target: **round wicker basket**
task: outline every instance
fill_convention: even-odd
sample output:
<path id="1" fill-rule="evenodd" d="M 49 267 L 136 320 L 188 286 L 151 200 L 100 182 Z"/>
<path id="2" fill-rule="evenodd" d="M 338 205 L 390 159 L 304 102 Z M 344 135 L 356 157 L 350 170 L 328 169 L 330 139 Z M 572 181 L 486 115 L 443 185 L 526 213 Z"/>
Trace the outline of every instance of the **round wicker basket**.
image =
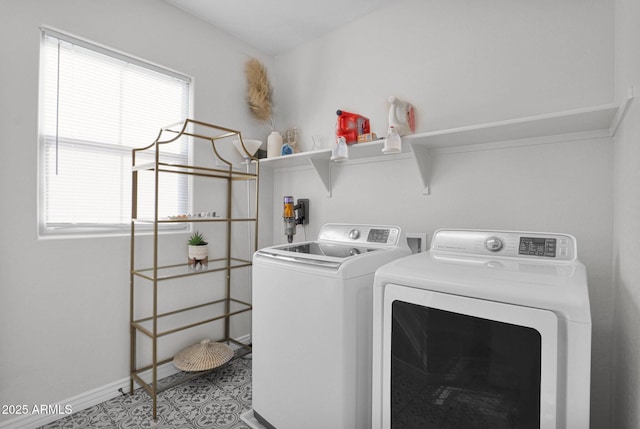
<path id="1" fill-rule="evenodd" d="M 228 345 L 205 339 L 199 343 L 189 347 L 176 354 L 173 361 L 174 365 L 179 369 L 183 371 L 204 371 L 218 367 L 229 361 L 234 355 L 233 350 Z"/>

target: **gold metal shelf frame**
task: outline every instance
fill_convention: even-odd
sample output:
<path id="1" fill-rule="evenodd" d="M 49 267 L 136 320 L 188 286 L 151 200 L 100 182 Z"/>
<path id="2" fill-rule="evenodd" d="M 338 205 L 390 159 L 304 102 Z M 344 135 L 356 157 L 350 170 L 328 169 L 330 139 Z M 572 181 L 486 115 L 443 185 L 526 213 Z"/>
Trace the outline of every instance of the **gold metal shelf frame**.
<path id="1" fill-rule="evenodd" d="M 171 362 L 172 358 L 158 360 L 158 338 L 210 323 L 223 323 L 224 337 L 217 340 L 238 346 L 234 359 L 251 352 L 251 346 L 230 337 L 230 318 L 252 310 L 252 304 L 232 297 L 231 271 L 251 266 L 252 261 L 232 256 L 232 223 L 244 222 L 253 224 L 253 249 L 249 249 L 250 254 L 257 249 L 258 238 L 259 160 L 248 152 L 239 131 L 191 119 L 162 128 L 152 144 L 132 150 L 132 205 L 130 251 L 130 394 L 134 389 L 134 383 L 144 388 L 152 398 L 153 419 L 157 421 L 157 393 L 176 384 L 158 385 L 158 366 Z M 159 218 L 159 177 L 165 174 L 177 174 L 222 180 L 226 180 L 226 217 Z M 159 225 L 167 223 L 199 223 L 203 222 L 226 223 L 225 257 L 210 260 L 207 266 L 196 270 L 186 264 L 159 265 Z M 224 298 L 159 313 L 160 282 L 203 275 L 212 273 L 224 273 Z M 222 167 L 210 167 L 160 162 L 161 150 L 184 136 L 191 138 L 193 144 L 210 143 L 214 157 Z M 232 217 L 232 184 L 236 181 L 255 181 L 254 213 L 244 217 Z M 136 224 L 153 224 L 153 259 L 150 267 L 141 268 L 136 266 Z M 153 175 L 155 188 L 153 205 L 154 217 L 150 219 L 138 218 L 138 176 L 142 171 Z M 219 150 L 220 145 L 228 144 L 235 151 L 230 139 L 239 139 L 248 158 L 246 172 L 233 170 L 233 164 L 222 156 Z M 146 287 L 151 285 L 152 305 L 151 314 L 136 318 L 135 288 Z M 152 344 L 150 364 L 139 367 L 137 362 L 138 332 L 150 339 Z M 207 316 L 171 327 L 159 325 L 175 315 L 196 314 L 204 309 L 212 310 Z M 137 159 L 151 152 L 155 160 L 151 162 L 137 163 Z M 151 371 L 151 383 L 146 382 L 140 374 Z M 194 377 L 190 375 L 182 378 L 182 382 Z M 250 172 L 250 166 L 256 171 Z"/>

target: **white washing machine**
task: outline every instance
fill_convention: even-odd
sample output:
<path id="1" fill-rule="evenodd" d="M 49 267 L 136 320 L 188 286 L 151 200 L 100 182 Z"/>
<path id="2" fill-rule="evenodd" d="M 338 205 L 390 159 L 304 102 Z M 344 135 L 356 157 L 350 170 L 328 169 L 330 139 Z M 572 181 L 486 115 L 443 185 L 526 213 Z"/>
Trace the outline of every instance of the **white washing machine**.
<path id="1" fill-rule="evenodd" d="M 252 411 L 243 415 L 243 420 L 252 427 L 286 429 L 371 429 L 371 369 L 372 297 L 374 273 L 383 264 L 410 254 L 404 235 L 399 227 L 343 224 L 328 224 L 323 226 L 316 241 L 276 246 L 258 250 L 253 257 L 252 328 L 253 359 L 252 370 Z"/>
<path id="2" fill-rule="evenodd" d="M 390 429 L 435 428 L 442 429 L 465 428 L 585 429 L 589 427 L 590 393 L 591 319 L 585 266 L 578 261 L 576 242 L 572 236 L 561 234 L 465 230 L 439 230 L 434 235 L 430 251 L 392 262 L 377 270 L 374 287 L 373 370 L 372 394 L 373 402 L 372 427 Z"/>

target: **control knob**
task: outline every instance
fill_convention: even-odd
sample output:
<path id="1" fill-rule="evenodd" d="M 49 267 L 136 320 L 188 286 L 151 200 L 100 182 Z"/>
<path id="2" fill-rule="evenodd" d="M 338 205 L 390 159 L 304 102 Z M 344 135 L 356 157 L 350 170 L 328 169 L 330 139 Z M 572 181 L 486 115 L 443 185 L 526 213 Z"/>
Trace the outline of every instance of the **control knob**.
<path id="1" fill-rule="evenodd" d="M 503 241 L 498 237 L 492 236 L 494 237 L 489 237 L 485 242 L 485 246 L 488 251 L 495 252 L 500 251 L 503 247 Z"/>
<path id="2" fill-rule="evenodd" d="M 352 229 L 349 233 L 349 238 L 354 239 L 352 240 L 357 240 L 360 236 L 360 231 L 356 229 Z"/>

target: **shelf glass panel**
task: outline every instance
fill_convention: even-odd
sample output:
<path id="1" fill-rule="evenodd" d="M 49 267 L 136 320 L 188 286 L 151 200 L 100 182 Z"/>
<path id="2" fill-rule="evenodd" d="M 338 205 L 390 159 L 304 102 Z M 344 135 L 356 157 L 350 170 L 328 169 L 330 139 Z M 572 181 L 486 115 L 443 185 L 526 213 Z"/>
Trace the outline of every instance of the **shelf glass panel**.
<path id="1" fill-rule="evenodd" d="M 171 376 L 158 380 L 157 393 L 161 392 L 168 389 L 201 376 L 221 369 L 228 365 L 232 362 L 243 357 L 252 352 L 252 347 L 248 344 L 244 344 L 232 338 L 216 340 L 217 342 L 226 343 L 234 350 L 234 356 L 226 363 L 218 367 L 207 370 L 189 372 L 181 371 Z M 152 382 L 150 374 L 148 372 L 153 368 L 153 364 L 137 369 L 132 375 L 137 383 L 141 385 L 151 396 L 152 393 Z M 158 366 L 172 362 L 175 357 L 171 357 L 157 362 Z"/>
<path id="2" fill-rule="evenodd" d="M 207 265 L 197 265 L 197 267 L 193 267 L 186 263 L 166 266 L 157 267 L 157 280 L 164 280 L 222 271 L 227 269 L 227 258 L 218 259 L 210 260 Z M 153 268 L 147 268 L 134 270 L 133 274 L 151 281 L 154 281 L 154 272 Z M 251 266 L 251 261 L 237 258 L 231 258 L 229 268 L 232 269 Z"/>
<path id="3" fill-rule="evenodd" d="M 188 217 L 176 217 L 164 218 L 158 219 L 158 223 L 179 223 L 202 222 L 249 222 L 256 221 L 256 218 L 231 218 L 233 219 L 218 217 L 200 217 L 194 216 Z M 142 223 L 154 223 L 155 221 L 153 219 L 137 218 L 132 220 L 135 222 Z"/>
<path id="4" fill-rule="evenodd" d="M 225 319 L 227 317 L 243 313 L 252 310 L 252 304 L 232 299 L 221 299 L 194 306 L 183 308 L 157 315 L 157 331 L 156 336 L 159 337 L 171 334 L 197 326 Z M 133 327 L 150 337 L 153 337 L 153 317 L 150 316 L 138 319 L 132 322 Z M 228 301 L 229 307 L 227 312 L 227 303 Z"/>
<path id="5" fill-rule="evenodd" d="M 258 177 L 256 172 L 244 171 L 232 168 L 211 168 L 200 166 L 176 164 L 165 163 L 161 162 L 157 164 L 154 162 L 133 165 L 131 170 L 135 172 L 142 171 L 147 171 L 151 172 L 157 170 L 164 173 L 172 173 L 215 178 L 241 180 L 254 180 Z"/>

